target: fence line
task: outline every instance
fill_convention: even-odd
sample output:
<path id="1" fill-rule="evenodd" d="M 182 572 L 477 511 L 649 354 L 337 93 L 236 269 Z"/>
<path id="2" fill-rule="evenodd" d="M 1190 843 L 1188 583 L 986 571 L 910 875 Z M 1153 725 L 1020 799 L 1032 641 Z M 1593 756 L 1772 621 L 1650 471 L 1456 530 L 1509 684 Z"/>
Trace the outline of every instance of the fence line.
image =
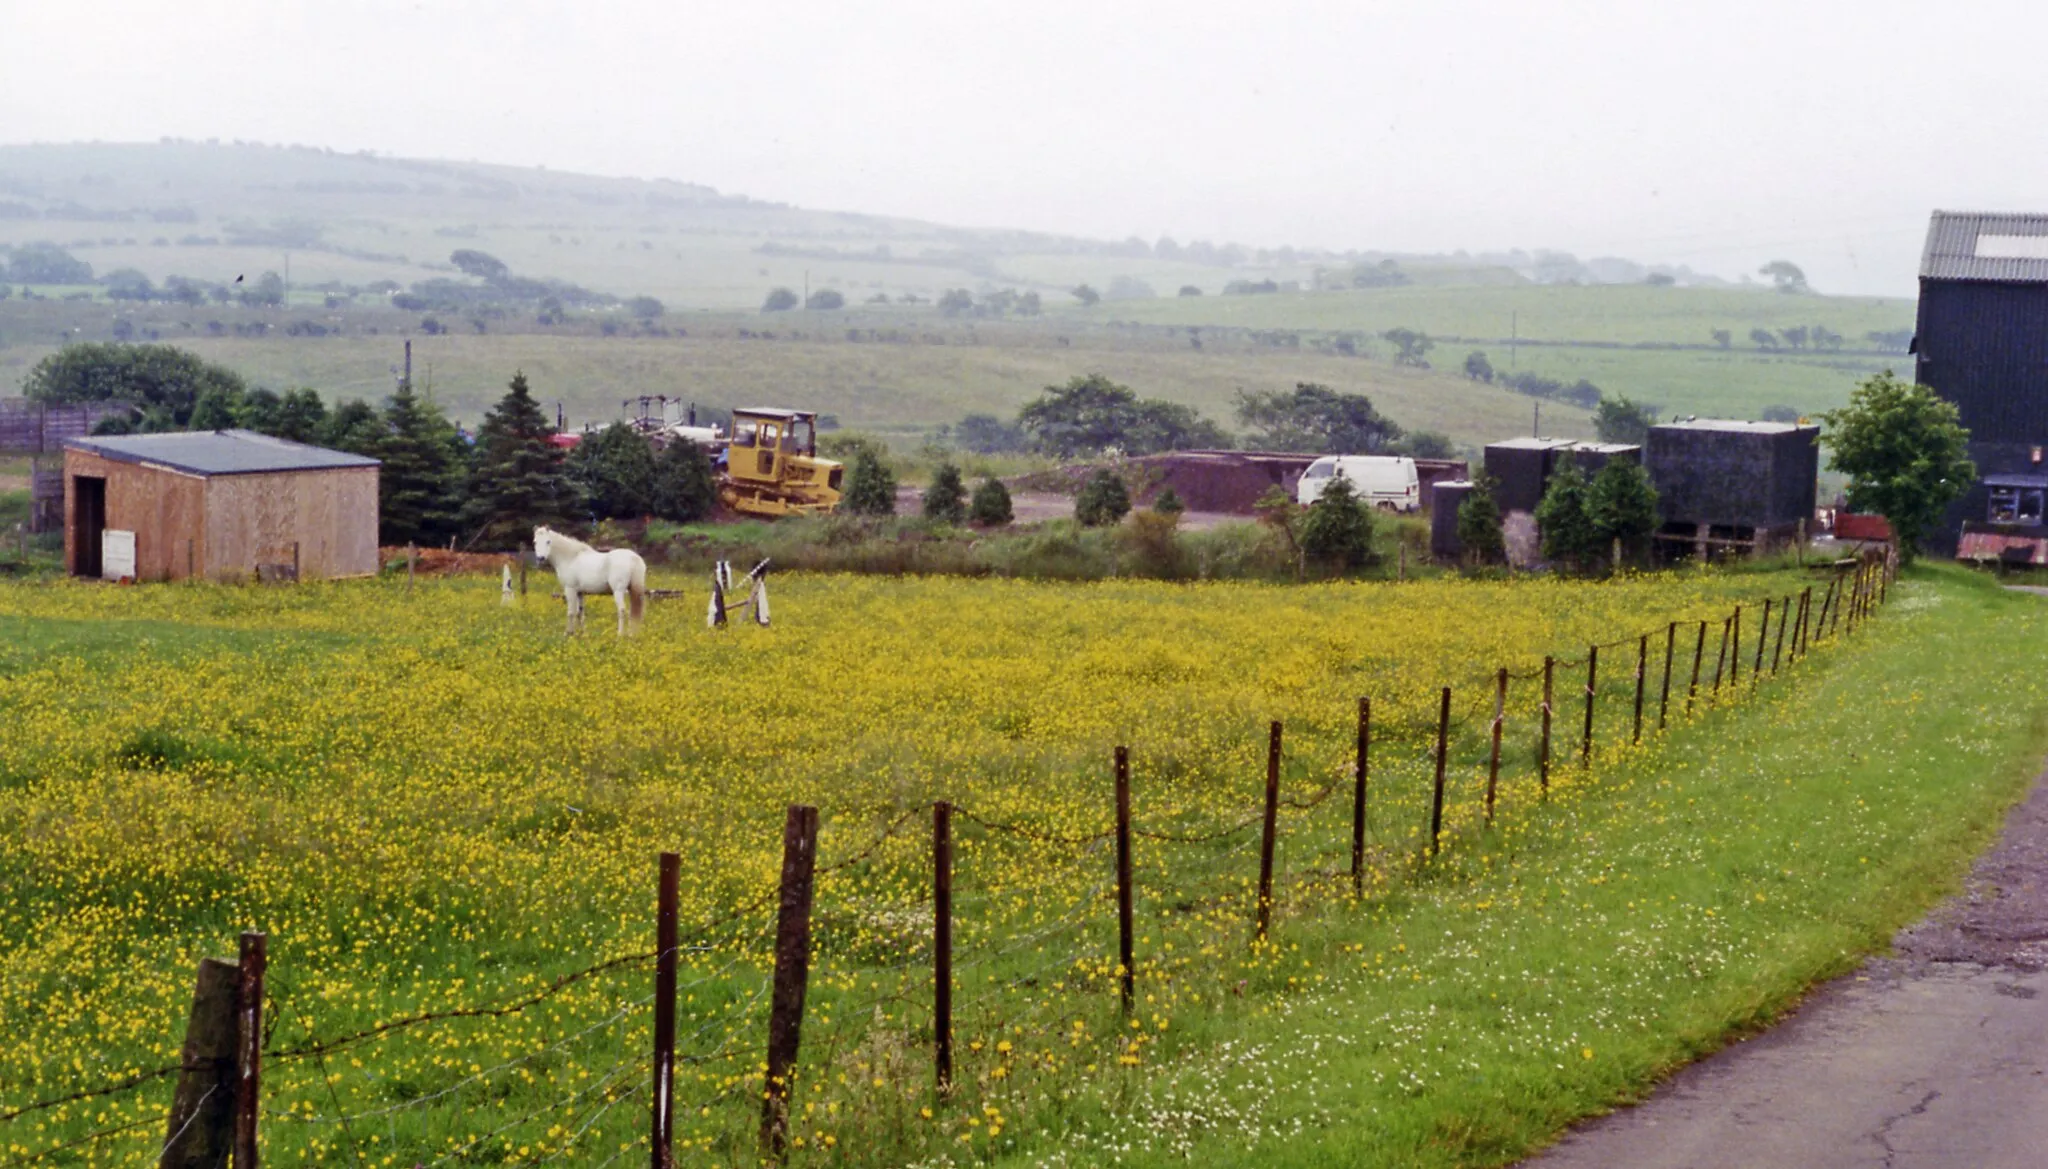
<path id="1" fill-rule="evenodd" d="M 462 1019 L 496 1020 L 516 1016 L 600 975 L 657 965 L 668 973 L 652 994 L 628 1001 L 592 1024 L 418 1097 L 388 1107 L 350 1114 L 334 1098 L 334 1115 L 318 1116 L 264 1110 L 261 1114 L 276 1122 L 342 1126 L 423 1109 L 475 1085 L 612 1029 L 649 1004 L 671 1011 L 675 996 L 674 961 L 679 952 L 706 953 L 714 947 L 693 944 L 780 899 L 776 969 L 753 995 L 710 1017 L 694 1034 L 693 1045 L 713 1029 L 747 1017 L 772 990 L 769 1055 L 765 1067 L 761 1140 L 771 1155 L 779 1155 L 789 1134 L 786 1107 L 797 1062 L 810 958 L 811 900 L 818 879 L 867 862 L 917 818 L 934 811 L 934 831 L 946 833 L 943 927 L 934 936 L 935 996 L 937 1083 L 943 1091 L 952 1088 L 952 1021 L 960 1011 L 977 1010 L 1004 992 L 1033 984 L 1052 970 L 1084 968 L 1091 945 L 1063 952 L 1036 968 L 956 1001 L 952 993 L 958 974 L 987 965 L 1085 925 L 1088 911 L 1114 884 L 1121 926 L 1113 972 L 1126 1015 L 1132 1010 L 1139 964 L 1131 939 L 1135 884 L 1131 850 L 1134 839 L 1185 847 L 1220 842 L 1260 823 L 1258 879 L 1250 907 L 1256 918 L 1252 938 L 1263 942 L 1273 929 L 1274 871 L 1282 809 L 1304 818 L 1339 789 L 1348 770 L 1353 793 L 1347 873 L 1307 871 L 1311 878 L 1346 876 L 1354 898 L 1362 896 L 1372 752 L 1428 747 L 1435 774 L 1429 798 L 1429 828 L 1417 861 L 1425 865 L 1438 857 L 1446 841 L 1445 798 L 1451 734 L 1481 733 L 1485 750 L 1483 826 L 1493 824 L 1500 787 L 1503 739 L 1511 713 L 1511 682 L 1543 680 L 1542 697 L 1533 712 L 1541 725 L 1533 760 L 1539 801 L 1550 795 L 1556 671 L 1585 668 L 1579 766 L 1590 770 L 1598 735 L 1599 651 L 1636 646 L 1635 671 L 1621 671 L 1610 689 L 1633 688 L 1627 743 L 1641 742 L 1654 631 L 1588 645 L 1584 659 L 1545 658 L 1541 669 L 1517 673 L 1503 665 L 1487 675 L 1482 690 L 1466 699 L 1472 709 L 1453 718 L 1454 686 L 1440 686 L 1432 742 L 1405 733 L 1398 719 L 1376 739 L 1372 733 L 1372 698 L 1360 698 L 1355 756 L 1307 797 L 1282 796 L 1283 726 L 1270 723 L 1264 794 L 1259 811 L 1219 829 L 1197 832 L 1146 828 L 1131 819 L 1128 754 L 1117 747 L 1112 827 L 1094 834 L 1069 835 L 984 816 L 949 801 L 925 801 L 903 810 L 863 846 L 826 866 L 815 864 L 818 820 L 815 809 L 790 808 L 782 887 L 769 887 L 690 931 L 687 947 L 667 920 L 656 950 L 622 955 L 560 975 L 544 986 L 507 1001 L 421 1012 L 327 1039 L 314 1038 L 312 1022 L 301 1017 L 308 1038 L 293 1046 L 272 1046 L 262 1031 L 261 934 L 256 936 L 257 1002 L 253 1013 L 245 1002 L 241 1021 L 244 1069 L 253 1089 L 253 1065 L 262 1057 L 279 1064 L 314 1058 L 331 1095 L 338 1079 L 323 1070 L 326 1055 L 431 1024 Z M 988 833 L 1091 854 L 1114 837 L 1119 844 L 1112 878 L 1081 895 L 1044 930 L 1024 934 L 955 966 L 952 927 L 955 914 L 950 827 L 953 816 Z M 1860 555 L 1851 569 L 1833 571 L 1815 616 L 1812 589 L 1764 601 L 1752 644 L 1749 688 L 1740 687 L 1744 630 L 1740 604 L 1723 622 L 1708 705 L 1719 707 L 1725 678 L 1731 700 L 1756 691 L 1768 656 L 1774 678 L 1783 662 L 1798 663 L 1818 644 L 1857 631 L 1886 600 L 1897 562 L 1889 555 Z M 576 1106 L 596 1092 L 606 1092 L 565 1143 L 528 1164 L 555 1160 L 622 1102 L 635 1096 L 646 1083 L 612 1095 L 610 1090 L 628 1072 L 659 1067 L 662 1050 L 674 1061 L 672 1021 L 667 1039 L 657 1039 L 657 1056 L 623 1055 L 591 1083 L 566 1096 L 553 1098 L 427 1163 L 442 1164 L 543 1115 Z M 58 1107 L 132 1092 L 160 1079 L 210 1070 L 208 1066 L 181 1061 L 84 1089 L 0 1110 L 0 1124 Z M 895 990 L 847 1007 L 835 995 L 829 1005 L 837 1025 L 812 1042 L 832 1053 L 863 1025 L 861 1015 L 917 993 L 908 973 L 923 953 L 913 944 L 910 957 L 891 967 L 857 966 L 869 975 L 901 970 L 906 976 Z M 145 1118 L 80 1134 L 9 1162 L 24 1165 L 153 1124 Z M 1666 729 L 1680 624 L 1674 620 L 1660 627 L 1665 642 L 1655 730 Z M 1708 621 L 1698 620 L 1684 710 L 1690 716 L 1700 695 Z M 746 959 L 737 952 L 724 965 L 681 985 L 685 988 L 727 980 Z M 743 1028 L 733 1027 L 715 1052 L 685 1055 L 679 1062 L 693 1065 L 727 1057 Z M 653 1079 L 657 1118 L 668 1114 L 672 1076 Z M 182 1126 L 172 1131 L 164 1148 L 178 1141 L 202 1114 L 196 1103 Z M 1252 842 L 1226 850 L 1209 878 L 1228 871 L 1228 863 Z M 656 1165 L 663 1165 L 668 1134 L 656 1120 Z M 248 1148 L 254 1151 L 254 1102 L 247 1108 Z M 1044 1009 L 1050 999 L 1024 1012 L 1029 1017 Z M 1225 906 L 1235 894 L 1225 891 L 1216 900 Z M 937 909 L 942 892 L 934 885 L 932 905 Z M 248 943 L 245 937 L 244 978 L 248 978 Z M 737 1090 L 728 1084 L 716 1100 Z"/>

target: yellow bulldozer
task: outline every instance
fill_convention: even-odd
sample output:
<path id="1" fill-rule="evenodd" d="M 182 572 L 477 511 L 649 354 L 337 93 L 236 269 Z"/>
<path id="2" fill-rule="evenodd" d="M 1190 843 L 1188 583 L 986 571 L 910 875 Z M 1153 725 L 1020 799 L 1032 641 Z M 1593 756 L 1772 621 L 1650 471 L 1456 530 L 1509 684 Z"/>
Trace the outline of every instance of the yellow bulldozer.
<path id="1" fill-rule="evenodd" d="M 732 431 L 725 448 L 725 464 L 720 475 L 719 494 L 722 505 L 735 512 L 768 517 L 830 513 L 840 501 L 844 466 L 838 461 L 816 457 L 816 413 L 777 408 L 746 408 L 732 411 Z"/>

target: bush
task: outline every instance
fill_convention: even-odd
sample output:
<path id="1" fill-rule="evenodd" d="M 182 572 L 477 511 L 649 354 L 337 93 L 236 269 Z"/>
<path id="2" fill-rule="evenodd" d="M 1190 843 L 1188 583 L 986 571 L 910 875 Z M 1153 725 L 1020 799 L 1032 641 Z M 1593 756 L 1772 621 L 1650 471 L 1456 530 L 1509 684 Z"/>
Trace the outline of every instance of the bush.
<path id="1" fill-rule="evenodd" d="M 1128 490 L 1122 479 L 1110 470 L 1103 469 L 1095 472 L 1084 484 L 1077 497 L 1075 508 L 1075 519 L 1084 527 L 1101 527 L 1117 524 L 1132 509 Z"/>
<path id="2" fill-rule="evenodd" d="M 850 515 L 889 516 L 895 513 L 896 479 L 873 449 L 862 448 L 856 456 L 847 478 L 847 488 L 843 503 L 844 508 Z"/>
<path id="3" fill-rule="evenodd" d="M 1341 475 L 1333 478 L 1300 522 L 1300 541 L 1304 557 L 1343 569 L 1366 566 L 1372 558 L 1373 517 L 1369 506 L 1357 496 L 1349 480 Z"/>
<path id="4" fill-rule="evenodd" d="M 1152 512 L 1162 515 L 1169 515 L 1177 518 L 1186 511 L 1186 506 L 1170 485 L 1163 488 L 1155 498 L 1151 506 Z"/>
<path id="5" fill-rule="evenodd" d="M 1178 513 L 1153 512 L 1136 512 L 1116 532 L 1118 541 L 1134 562 L 1131 566 L 1136 574 L 1163 579 L 1174 579 L 1186 576 L 1186 557 L 1177 539 Z"/>
<path id="6" fill-rule="evenodd" d="M 1618 539 L 1627 550 L 1644 554 L 1649 538 L 1659 526 L 1658 497 L 1647 472 L 1639 463 L 1615 457 L 1609 460 L 1593 478 L 1586 495 L 1586 514 L 1595 538 L 1601 546 L 1610 546 Z"/>
<path id="7" fill-rule="evenodd" d="M 1502 518 L 1493 494 L 1495 482 L 1489 477 L 1483 475 L 1474 480 L 1473 489 L 1460 504 L 1457 519 L 1457 530 L 1464 557 L 1468 564 L 1485 564 L 1497 562 L 1504 556 L 1505 548 Z"/>
<path id="8" fill-rule="evenodd" d="M 965 492 L 960 469 L 949 461 L 942 463 L 935 469 L 932 480 L 922 495 L 922 514 L 928 519 L 956 526 L 965 522 L 967 515 Z"/>
<path id="9" fill-rule="evenodd" d="M 663 449 L 656 461 L 652 502 L 655 516 L 678 523 L 696 522 L 710 515 L 717 500 L 716 475 L 706 451 L 693 442 L 673 440 Z"/>
<path id="10" fill-rule="evenodd" d="M 1540 530 L 1542 552 L 1545 558 L 1582 568 L 1599 554 L 1601 541 L 1587 510 L 1588 483 L 1575 459 L 1567 458 L 1552 477 L 1536 510 L 1535 517 Z"/>
<path id="11" fill-rule="evenodd" d="M 764 300 L 761 312 L 778 312 L 792 310 L 799 304 L 799 298 L 794 291 L 785 287 L 779 287 L 772 290 Z"/>
<path id="12" fill-rule="evenodd" d="M 974 491 L 969 508 L 969 517 L 974 523 L 986 526 L 1000 526 L 1009 524 L 1013 518 L 1013 506 L 1010 494 L 1004 484 L 992 477 L 987 477 Z"/>

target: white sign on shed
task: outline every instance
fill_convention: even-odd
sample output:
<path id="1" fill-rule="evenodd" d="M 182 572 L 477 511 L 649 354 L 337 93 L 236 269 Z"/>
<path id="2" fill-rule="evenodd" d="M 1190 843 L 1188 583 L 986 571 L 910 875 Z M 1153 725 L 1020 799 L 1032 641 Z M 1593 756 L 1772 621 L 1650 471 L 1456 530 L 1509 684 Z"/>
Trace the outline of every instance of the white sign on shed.
<path id="1" fill-rule="evenodd" d="M 136 534 L 132 531 L 107 529 L 102 531 L 102 574 L 105 579 L 117 580 L 136 577 Z"/>

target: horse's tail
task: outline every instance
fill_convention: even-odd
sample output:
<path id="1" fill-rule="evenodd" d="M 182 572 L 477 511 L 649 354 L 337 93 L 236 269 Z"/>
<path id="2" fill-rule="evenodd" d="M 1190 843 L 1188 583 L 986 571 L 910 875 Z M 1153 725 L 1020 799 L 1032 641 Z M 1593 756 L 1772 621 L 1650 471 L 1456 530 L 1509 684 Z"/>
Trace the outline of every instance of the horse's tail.
<path id="1" fill-rule="evenodd" d="M 645 562 L 637 558 L 628 587 L 630 607 L 630 618 L 637 623 L 643 619 L 647 594 Z"/>

